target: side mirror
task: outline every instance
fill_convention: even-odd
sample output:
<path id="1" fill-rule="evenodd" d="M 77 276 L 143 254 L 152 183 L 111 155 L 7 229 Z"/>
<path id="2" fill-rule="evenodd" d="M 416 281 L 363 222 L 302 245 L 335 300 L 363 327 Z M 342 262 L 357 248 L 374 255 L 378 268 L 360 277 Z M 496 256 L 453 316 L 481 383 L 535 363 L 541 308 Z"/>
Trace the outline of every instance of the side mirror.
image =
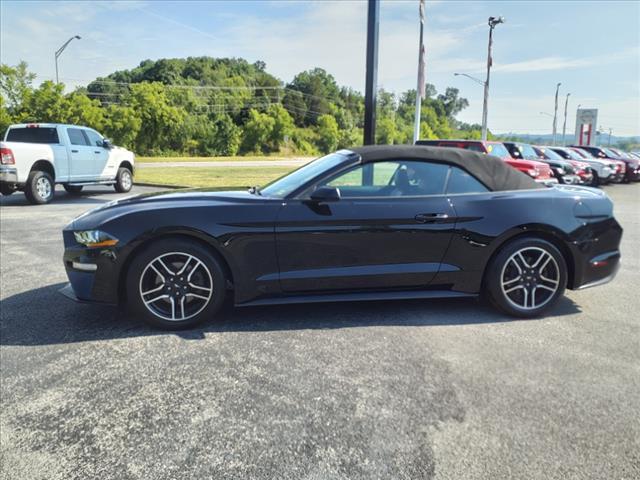
<path id="1" fill-rule="evenodd" d="M 334 187 L 323 186 L 318 188 L 313 192 L 312 192 L 310 197 L 311 201 L 319 203 L 322 202 L 334 202 L 340 200 L 341 196 L 338 188 Z"/>
<path id="2" fill-rule="evenodd" d="M 102 144 L 103 148 L 108 149 L 109 149 L 113 148 L 113 144 L 112 144 L 110 139 L 105 139 L 107 138 L 103 139 L 103 143 Z"/>

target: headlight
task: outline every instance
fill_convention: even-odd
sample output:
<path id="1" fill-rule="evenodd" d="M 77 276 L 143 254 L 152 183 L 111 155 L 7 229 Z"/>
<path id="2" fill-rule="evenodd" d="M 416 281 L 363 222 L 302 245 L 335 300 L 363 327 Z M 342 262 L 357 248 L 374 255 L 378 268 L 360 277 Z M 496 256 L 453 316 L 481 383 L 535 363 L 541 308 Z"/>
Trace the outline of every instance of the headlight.
<path id="1" fill-rule="evenodd" d="M 530 169 L 529 168 L 528 173 L 531 177 L 537 177 L 539 175 L 539 171 L 536 169 Z"/>
<path id="2" fill-rule="evenodd" d="M 88 247 L 106 247 L 115 246 L 119 240 L 106 233 L 99 230 L 90 230 L 86 231 L 78 231 L 74 232 L 75 241 Z"/>

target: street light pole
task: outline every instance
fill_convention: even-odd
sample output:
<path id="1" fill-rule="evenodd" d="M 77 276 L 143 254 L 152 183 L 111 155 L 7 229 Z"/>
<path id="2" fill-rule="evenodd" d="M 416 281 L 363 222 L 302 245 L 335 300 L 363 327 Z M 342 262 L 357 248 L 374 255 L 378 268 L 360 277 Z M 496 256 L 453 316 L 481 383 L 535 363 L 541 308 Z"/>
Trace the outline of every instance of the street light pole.
<path id="1" fill-rule="evenodd" d="M 563 147 L 566 143 L 565 144 L 566 129 L 567 116 L 568 108 L 568 102 L 570 94 L 571 93 L 567 93 L 565 101 L 564 114 L 563 132 L 562 137 L 562 145 Z"/>
<path id="2" fill-rule="evenodd" d="M 379 10 L 380 0 L 368 0 L 367 32 L 366 55 L 366 73 L 365 96 L 364 129 L 363 145 L 369 145 L 375 144 L 377 85 L 378 52 Z"/>
<path id="3" fill-rule="evenodd" d="M 557 118 L 558 102 L 558 98 L 559 88 L 561 85 L 561 83 L 557 83 L 557 85 L 555 95 L 555 100 L 554 115 L 553 119 L 552 136 L 552 143 L 555 147 L 556 144 L 557 126 Z"/>
<path id="4" fill-rule="evenodd" d="M 467 74 L 463 73 L 454 73 L 454 76 L 462 76 L 466 77 L 475 82 L 483 86 L 485 85 L 485 82 L 477 78 Z"/>
<path id="5" fill-rule="evenodd" d="M 487 126 L 488 106 L 488 102 L 490 78 L 490 71 L 492 64 L 492 38 L 493 30 L 497 24 L 504 23 L 504 17 L 489 17 L 488 24 L 490 28 L 489 33 L 486 80 L 484 83 L 484 97 L 483 104 L 482 127 L 482 140 L 487 140 Z"/>
<path id="6" fill-rule="evenodd" d="M 58 59 L 65 49 L 70 42 L 75 39 L 81 39 L 80 35 L 75 35 L 65 42 L 55 53 L 55 60 L 56 80 L 56 84 L 60 83 L 59 82 L 58 71 Z"/>

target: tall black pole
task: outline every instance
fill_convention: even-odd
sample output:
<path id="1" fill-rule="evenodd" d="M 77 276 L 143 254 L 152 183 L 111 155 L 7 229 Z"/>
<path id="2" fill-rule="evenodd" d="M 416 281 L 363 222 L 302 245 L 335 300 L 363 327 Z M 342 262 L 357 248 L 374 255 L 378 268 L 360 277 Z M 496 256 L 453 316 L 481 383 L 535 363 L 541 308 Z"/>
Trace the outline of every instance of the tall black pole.
<path id="1" fill-rule="evenodd" d="M 370 145 L 375 143 L 377 80 L 378 52 L 379 10 L 379 0 L 368 0 L 367 44 L 366 61 L 365 111 L 364 126 L 364 137 L 363 141 L 364 145 Z"/>

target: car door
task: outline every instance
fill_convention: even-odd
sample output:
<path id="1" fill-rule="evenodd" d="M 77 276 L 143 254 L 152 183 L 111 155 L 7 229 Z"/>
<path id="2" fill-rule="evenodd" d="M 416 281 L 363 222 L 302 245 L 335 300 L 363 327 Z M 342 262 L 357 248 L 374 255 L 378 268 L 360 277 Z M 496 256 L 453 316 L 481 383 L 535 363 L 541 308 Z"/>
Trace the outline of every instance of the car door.
<path id="1" fill-rule="evenodd" d="M 83 129 L 75 127 L 67 127 L 66 130 L 69 142 L 69 155 L 70 165 L 69 169 L 70 173 L 69 177 L 71 181 L 83 181 L 90 180 L 94 172 L 94 149 L 90 146 L 88 138 L 84 133 Z"/>
<path id="2" fill-rule="evenodd" d="M 93 152 L 94 165 L 93 176 L 98 179 L 113 179 L 116 175 L 116 167 L 114 162 L 110 161 L 110 150 L 104 147 L 103 144 L 104 140 L 102 136 L 92 129 L 83 129 L 89 141 L 90 146 L 93 147 L 92 154 Z"/>
<path id="3" fill-rule="evenodd" d="M 312 189 L 324 186 L 341 189 L 340 200 L 325 203 L 310 201 L 308 191 L 298 198 L 286 200 L 276 221 L 276 238 L 281 288 L 286 292 L 303 292 L 426 287 L 438 271 L 441 260 L 449 244 L 455 222 L 455 214 L 444 193 L 444 186 L 449 169 L 448 165 L 423 162 L 398 160 L 358 165 L 317 183 Z"/>

